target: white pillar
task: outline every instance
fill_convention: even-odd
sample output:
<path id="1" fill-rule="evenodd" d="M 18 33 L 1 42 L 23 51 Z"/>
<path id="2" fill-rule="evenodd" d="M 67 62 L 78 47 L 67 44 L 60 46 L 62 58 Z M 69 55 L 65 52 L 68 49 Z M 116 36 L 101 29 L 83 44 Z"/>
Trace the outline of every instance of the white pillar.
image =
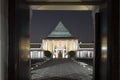
<path id="1" fill-rule="evenodd" d="M 36 52 L 34 52 L 35 57 L 36 59 Z"/>
<path id="2" fill-rule="evenodd" d="M 38 54 L 38 58 L 41 58 L 40 52 L 42 51 L 39 51 Z"/>
<path id="3" fill-rule="evenodd" d="M 36 58 L 38 58 L 38 50 L 36 53 Z"/>
<path id="4" fill-rule="evenodd" d="M 35 57 L 35 51 L 34 53 L 34 59 Z"/>
<path id="5" fill-rule="evenodd" d="M 55 48 L 55 52 L 54 55 L 56 59 L 56 53 L 57 53 Z"/>
<path id="6" fill-rule="evenodd" d="M 71 43 L 71 51 L 73 46 L 72 43 L 71 41 Z"/>
<path id="7" fill-rule="evenodd" d="M 32 54 L 32 58 L 34 59 L 34 54 Z"/>
<path id="8" fill-rule="evenodd" d="M 46 43 L 46 51 L 47 49 L 47 40 L 45 41 Z"/>
<path id="9" fill-rule="evenodd" d="M 51 57 L 56 58 L 56 49 L 54 53 L 53 51 L 53 56 Z"/>
<path id="10" fill-rule="evenodd" d="M 32 51 L 30 51 L 30 57 L 32 60 Z"/>
<path id="11" fill-rule="evenodd" d="M 79 56 L 77 57 L 81 58 L 81 51 L 79 51 Z"/>
<path id="12" fill-rule="evenodd" d="M 33 54 L 35 59 L 35 52 Z"/>
<path id="13" fill-rule="evenodd" d="M 31 53 L 31 58 L 33 59 L 34 58 L 33 55 L 33 50 Z"/>
<path id="14" fill-rule="evenodd" d="M 74 47 L 73 39 L 72 41 L 72 51 L 73 49 L 73 45 Z"/>
<path id="15" fill-rule="evenodd" d="M 79 58 L 79 51 L 77 51 L 77 58 Z"/>
<path id="16" fill-rule="evenodd" d="M 92 51 L 92 59 L 94 56 L 94 51 Z"/>
<path id="17" fill-rule="evenodd" d="M 40 58 L 42 58 L 42 51 L 40 51 Z"/>
<path id="18" fill-rule="evenodd" d="M 68 58 L 68 55 L 66 55 L 66 58 Z"/>
<path id="19" fill-rule="evenodd" d="M 80 52 L 79 50 L 80 54 L 79 58 L 83 57 L 82 56 L 81 50 Z"/>
<path id="20" fill-rule="evenodd" d="M 51 57 L 56 58 L 55 54 Z"/>
<path id="21" fill-rule="evenodd" d="M 48 39 L 47 42 L 47 51 L 48 49 L 48 45 L 49 47 L 48 43 Z"/>
<path id="22" fill-rule="evenodd" d="M 52 40 L 52 44 L 53 54 L 54 52 L 54 40 Z"/>
<path id="23" fill-rule="evenodd" d="M 81 52 L 81 56 L 83 59 L 84 55 L 83 51 L 81 51 Z"/>
<path id="24" fill-rule="evenodd" d="M 38 54 L 37 56 L 37 52 L 35 52 L 36 56 L 37 59 Z"/>
<path id="25" fill-rule="evenodd" d="M 85 57 L 85 53 L 86 52 L 82 51 L 82 56 Z"/>
<path id="26" fill-rule="evenodd" d="M 52 53 L 54 51 L 53 48 L 54 44 L 52 39 Z"/>
<path id="27" fill-rule="evenodd" d="M 88 51 L 88 58 L 90 58 L 90 51 Z"/>
<path id="28" fill-rule="evenodd" d="M 58 58 L 58 50 L 56 50 L 56 58 Z"/>
<path id="29" fill-rule="evenodd" d="M 78 51 L 78 43 L 76 39 L 75 43 L 76 41 L 76 48 Z"/>
<path id="30" fill-rule="evenodd" d="M 41 58 L 45 57 L 44 56 L 44 54 L 42 50 L 41 52 Z"/>
<path id="31" fill-rule="evenodd" d="M 80 46 L 78 42 L 77 47 L 77 49 L 80 49 Z"/>
<path id="32" fill-rule="evenodd" d="M 62 55 L 63 57 L 62 58 L 66 57 L 65 56 L 64 49 Z"/>
<path id="33" fill-rule="evenodd" d="M 66 54 L 68 51 L 68 40 L 66 40 Z"/>

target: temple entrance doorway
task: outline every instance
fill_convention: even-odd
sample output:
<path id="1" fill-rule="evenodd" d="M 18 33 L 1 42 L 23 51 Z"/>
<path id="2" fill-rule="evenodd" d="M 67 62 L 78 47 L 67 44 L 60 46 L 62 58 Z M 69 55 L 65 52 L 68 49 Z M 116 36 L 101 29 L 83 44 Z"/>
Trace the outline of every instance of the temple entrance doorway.
<path id="1" fill-rule="evenodd" d="M 62 52 L 61 49 L 58 53 L 58 58 L 62 58 L 63 54 L 62 56 Z"/>
<path id="2" fill-rule="evenodd" d="M 54 58 L 65 58 L 65 53 L 66 55 L 65 50 L 67 50 L 61 47 L 59 47 L 55 49 L 54 57 L 55 56 Z"/>

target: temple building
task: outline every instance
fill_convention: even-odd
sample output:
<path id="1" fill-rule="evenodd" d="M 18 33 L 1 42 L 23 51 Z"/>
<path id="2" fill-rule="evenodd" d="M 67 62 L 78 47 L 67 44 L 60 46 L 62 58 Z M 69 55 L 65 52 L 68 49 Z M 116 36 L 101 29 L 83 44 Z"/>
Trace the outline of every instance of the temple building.
<path id="1" fill-rule="evenodd" d="M 79 43 L 77 38 L 73 36 L 63 24 L 61 21 L 60 21 L 56 27 L 54 29 L 46 38 L 42 39 L 42 43 L 41 44 L 39 43 L 32 43 L 31 46 L 32 44 L 31 49 L 31 55 L 32 57 L 30 58 L 36 58 L 32 56 L 35 56 L 39 58 L 44 58 L 44 51 L 50 51 L 52 54 L 52 58 L 67 58 L 69 57 L 67 53 L 70 51 L 75 51 L 76 53 L 76 58 L 85 58 L 89 57 L 87 58 L 92 58 L 94 53 L 94 49 L 93 47 L 95 46 L 92 46 L 90 47 L 89 43 L 87 43 L 84 45 L 82 45 Z M 95 44 L 90 44 L 93 45 Z M 37 53 L 38 51 L 38 55 Z"/>
<path id="2" fill-rule="evenodd" d="M 53 53 L 53 58 L 58 58 L 62 57 L 63 58 L 67 58 L 68 57 L 67 53 L 70 51 L 76 51 L 77 49 L 78 39 L 72 36 L 71 34 L 67 29 L 62 23 L 63 22 L 59 22 L 57 26 L 55 28 L 48 36 L 49 37 L 44 38 L 42 41 L 43 45 L 43 49 L 46 50 L 47 50 Z"/>

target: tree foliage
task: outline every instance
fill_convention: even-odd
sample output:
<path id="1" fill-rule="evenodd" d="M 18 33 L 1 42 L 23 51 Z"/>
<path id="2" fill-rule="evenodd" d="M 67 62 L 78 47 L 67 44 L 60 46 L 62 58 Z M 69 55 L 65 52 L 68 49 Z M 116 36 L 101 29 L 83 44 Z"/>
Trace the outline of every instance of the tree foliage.
<path id="1" fill-rule="evenodd" d="M 68 53 L 69 57 L 72 57 L 70 58 L 75 57 L 76 52 L 74 51 L 69 51 Z"/>
<path id="2" fill-rule="evenodd" d="M 51 57 L 52 53 L 49 51 L 44 51 L 44 55 L 49 58 Z"/>

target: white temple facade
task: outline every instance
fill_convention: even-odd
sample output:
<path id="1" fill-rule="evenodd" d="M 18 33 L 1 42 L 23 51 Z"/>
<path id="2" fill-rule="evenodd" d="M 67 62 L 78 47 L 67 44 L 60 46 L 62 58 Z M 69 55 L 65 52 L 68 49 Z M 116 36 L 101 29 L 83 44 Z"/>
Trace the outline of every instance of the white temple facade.
<path id="1" fill-rule="evenodd" d="M 53 52 L 53 58 L 68 58 L 68 54 L 66 54 L 70 51 L 76 51 L 77 49 L 78 39 L 72 36 L 70 32 L 68 30 L 63 24 L 64 23 L 60 22 L 58 24 L 54 29 L 48 36 L 49 37 L 47 37 L 42 40 L 43 48 L 45 50 L 47 50 L 51 52 L 52 54 Z"/>
<path id="2" fill-rule="evenodd" d="M 89 43 L 87 44 L 88 43 L 84 44 L 78 43 L 78 39 L 72 36 L 70 32 L 68 30 L 63 24 L 61 21 L 60 21 L 56 27 L 54 29 L 46 38 L 42 39 L 42 43 L 38 43 L 40 46 L 41 47 L 31 48 L 31 53 L 30 51 L 31 57 L 32 58 L 42 58 L 46 57 L 44 55 L 44 51 L 50 51 L 52 54 L 52 58 L 68 58 L 68 54 L 66 54 L 70 51 L 75 51 L 76 53 L 75 57 L 78 58 L 93 58 L 94 54 L 94 47 L 92 46 L 93 47 L 89 47 Z M 86 46 L 84 47 L 81 46 Z M 92 45 L 94 44 L 90 44 Z"/>

